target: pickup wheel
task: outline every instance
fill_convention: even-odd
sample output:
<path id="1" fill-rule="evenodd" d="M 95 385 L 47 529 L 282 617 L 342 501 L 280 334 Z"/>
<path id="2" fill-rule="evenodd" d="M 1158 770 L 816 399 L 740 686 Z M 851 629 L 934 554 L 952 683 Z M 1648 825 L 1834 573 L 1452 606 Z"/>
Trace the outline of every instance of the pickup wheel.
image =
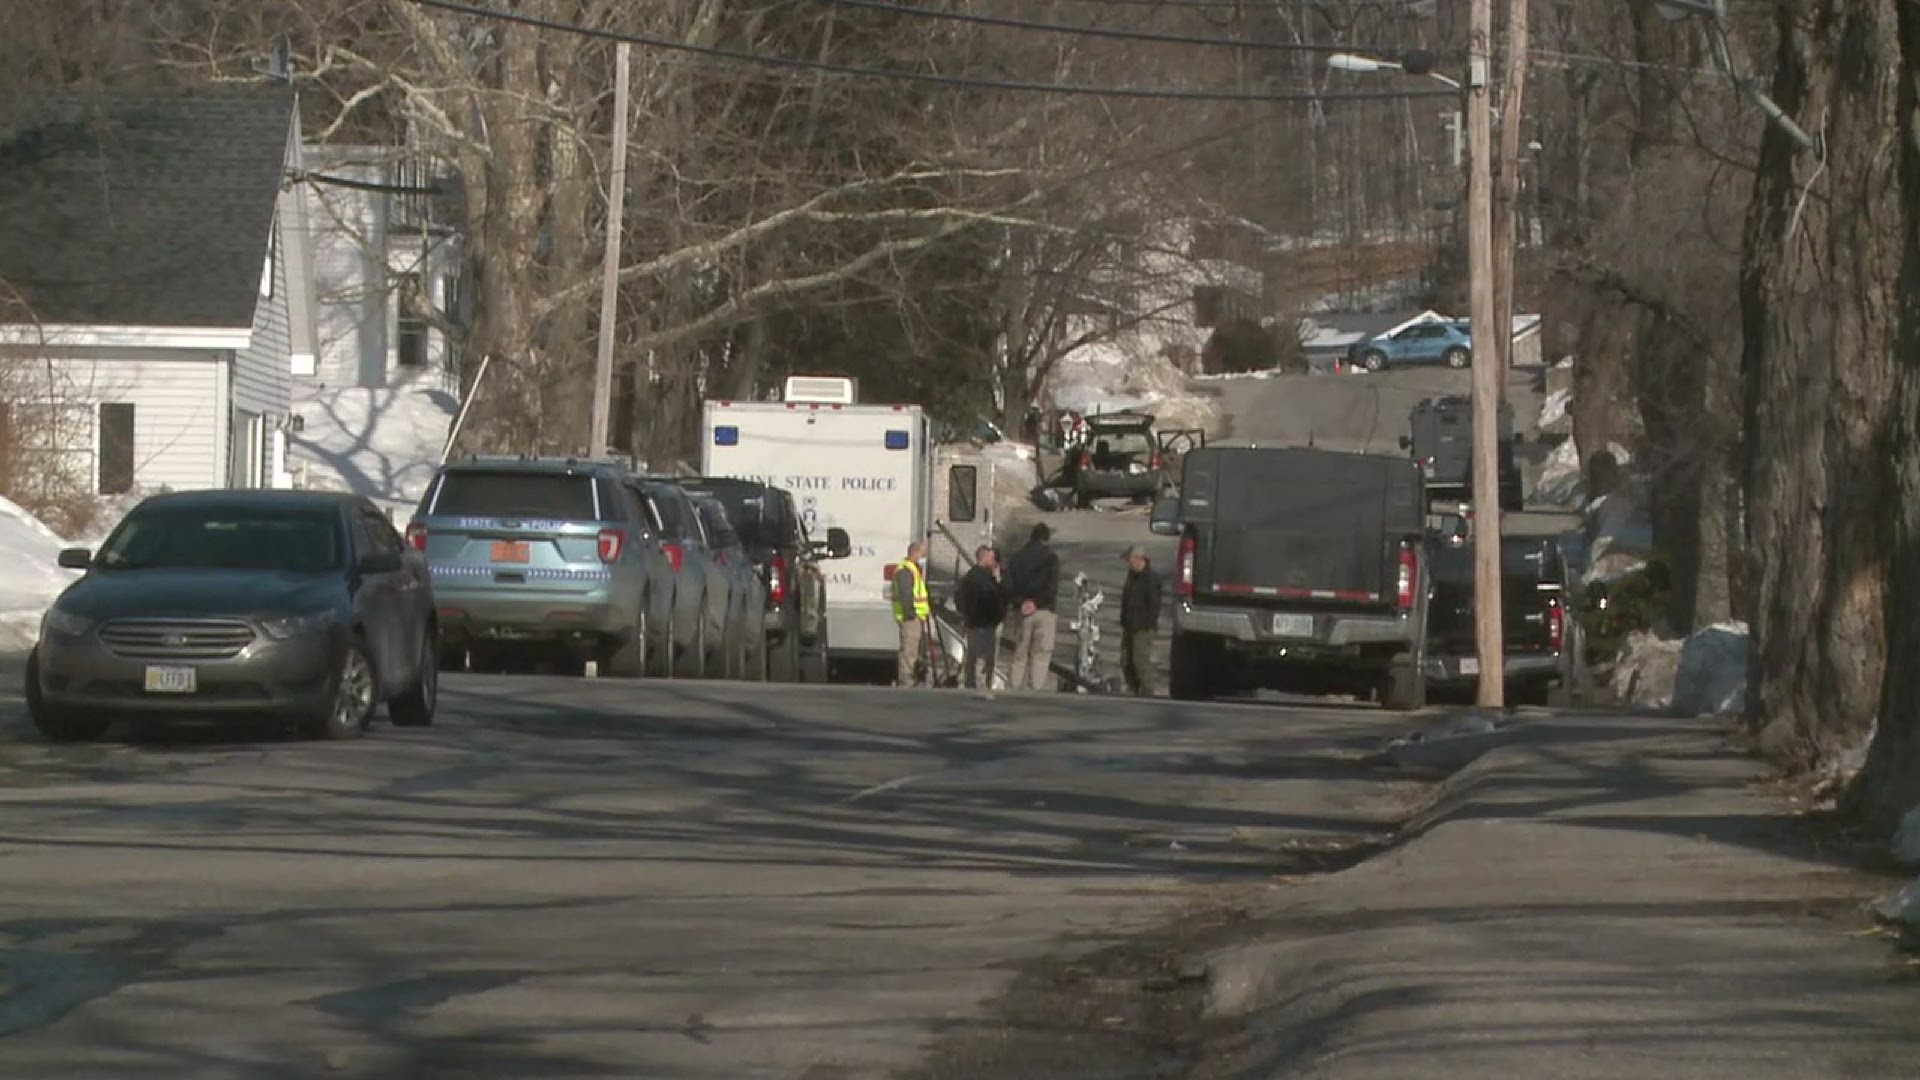
<path id="1" fill-rule="evenodd" d="M 1426 707 L 1426 680 L 1411 660 L 1403 658 L 1394 661 L 1389 668 L 1380 692 L 1380 700 L 1383 707 L 1394 712 L 1411 712 Z"/>
<path id="2" fill-rule="evenodd" d="M 769 643 L 766 647 L 768 651 L 769 680 L 778 683 L 792 683 L 800 681 L 801 667 L 800 645 L 797 630 L 789 629 L 778 644 Z"/>
<path id="3" fill-rule="evenodd" d="M 829 625 L 823 621 L 812 653 L 804 659 L 800 672 L 800 681 L 815 684 L 825 684 L 831 681 L 831 657 L 829 643 Z"/>
<path id="4" fill-rule="evenodd" d="M 1170 696 L 1176 700 L 1203 701 L 1213 699 L 1219 692 L 1217 677 L 1225 661 L 1224 643 L 1212 635 L 1190 634 L 1174 634 L 1171 646 Z"/>

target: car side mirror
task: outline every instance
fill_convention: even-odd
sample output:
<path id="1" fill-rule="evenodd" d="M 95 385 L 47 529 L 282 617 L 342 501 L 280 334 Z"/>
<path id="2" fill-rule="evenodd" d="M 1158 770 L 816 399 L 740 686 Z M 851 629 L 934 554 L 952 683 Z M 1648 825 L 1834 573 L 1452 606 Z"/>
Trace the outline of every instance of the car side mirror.
<path id="1" fill-rule="evenodd" d="M 1182 532 L 1179 517 L 1180 499 L 1176 496 L 1165 496 L 1156 500 L 1153 506 L 1149 527 L 1153 534 L 1163 536 L 1177 536 Z"/>
<path id="2" fill-rule="evenodd" d="M 827 531 L 826 550 L 829 559 L 841 559 L 849 557 L 851 553 L 851 543 L 849 535 L 845 530 L 837 527 L 830 527 Z"/>
<path id="3" fill-rule="evenodd" d="M 1412 447 L 1412 441 L 1411 436 L 1403 435 L 1398 438 L 1398 446 L 1403 450 L 1410 450 Z"/>
<path id="4" fill-rule="evenodd" d="M 72 548 L 62 550 L 58 553 L 57 560 L 58 566 L 66 569 L 85 570 L 90 568 L 92 561 L 92 552 L 86 548 Z"/>
<path id="5" fill-rule="evenodd" d="M 398 572 L 403 566 L 403 560 L 400 554 L 392 552 L 368 552 L 361 557 L 357 565 L 362 574 L 382 574 Z"/>

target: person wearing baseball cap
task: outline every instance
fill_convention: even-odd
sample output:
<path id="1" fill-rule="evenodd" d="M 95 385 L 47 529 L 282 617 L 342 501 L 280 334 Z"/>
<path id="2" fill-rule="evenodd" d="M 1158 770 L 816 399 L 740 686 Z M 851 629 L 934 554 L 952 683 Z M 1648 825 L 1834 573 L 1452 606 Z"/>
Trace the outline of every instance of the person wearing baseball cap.
<path id="1" fill-rule="evenodd" d="M 1144 697 L 1155 696 L 1157 689 L 1153 650 L 1160 619 L 1162 594 L 1160 582 L 1143 547 L 1130 546 L 1124 556 L 1129 568 L 1121 599 L 1122 673 L 1130 693 Z"/>

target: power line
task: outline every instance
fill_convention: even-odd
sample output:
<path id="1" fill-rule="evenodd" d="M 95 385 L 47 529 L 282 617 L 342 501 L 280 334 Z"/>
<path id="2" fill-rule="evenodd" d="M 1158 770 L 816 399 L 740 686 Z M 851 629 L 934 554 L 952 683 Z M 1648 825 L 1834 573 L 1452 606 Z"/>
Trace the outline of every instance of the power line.
<path id="1" fill-rule="evenodd" d="M 876 0 L 819 0 L 825 3 L 916 17 L 1069 35 L 1196 46 L 1284 52 L 1331 53 L 1380 51 L 1378 46 L 1323 43 L 1274 42 L 1177 34 L 1086 25 L 1077 25 L 972 13 L 945 8 L 922 7 Z"/>
<path id="2" fill-rule="evenodd" d="M 483 7 L 454 0 L 404 0 L 417 6 L 551 31 L 746 64 L 960 88 L 1082 96 L 1194 101 L 1266 103 L 1401 100 L 1456 95 L 1445 89 L 1317 93 L 1309 91 L 1250 93 L 1155 87 L 1133 87 L 1012 81 L 853 65 L 754 52 L 594 28 L 541 17 Z"/>

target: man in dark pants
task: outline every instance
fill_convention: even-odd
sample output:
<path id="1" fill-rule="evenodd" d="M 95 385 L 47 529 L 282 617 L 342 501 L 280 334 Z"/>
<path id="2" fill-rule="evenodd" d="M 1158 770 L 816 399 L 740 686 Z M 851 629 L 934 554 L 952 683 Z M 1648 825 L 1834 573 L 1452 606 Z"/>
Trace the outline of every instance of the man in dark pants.
<path id="1" fill-rule="evenodd" d="M 1122 673 L 1130 693 L 1144 697 L 1154 696 L 1157 690 L 1153 657 L 1153 646 L 1157 634 L 1161 605 L 1161 587 L 1144 550 L 1134 545 L 1126 554 L 1129 571 L 1121 597 Z"/>
<path id="2" fill-rule="evenodd" d="M 992 689 L 1000 627 L 1006 616 L 1007 600 L 1000 579 L 998 553 L 989 546 L 983 546 L 976 552 L 976 563 L 962 579 L 956 590 L 955 604 L 966 625 L 967 634 L 963 685 L 968 688 Z"/>

